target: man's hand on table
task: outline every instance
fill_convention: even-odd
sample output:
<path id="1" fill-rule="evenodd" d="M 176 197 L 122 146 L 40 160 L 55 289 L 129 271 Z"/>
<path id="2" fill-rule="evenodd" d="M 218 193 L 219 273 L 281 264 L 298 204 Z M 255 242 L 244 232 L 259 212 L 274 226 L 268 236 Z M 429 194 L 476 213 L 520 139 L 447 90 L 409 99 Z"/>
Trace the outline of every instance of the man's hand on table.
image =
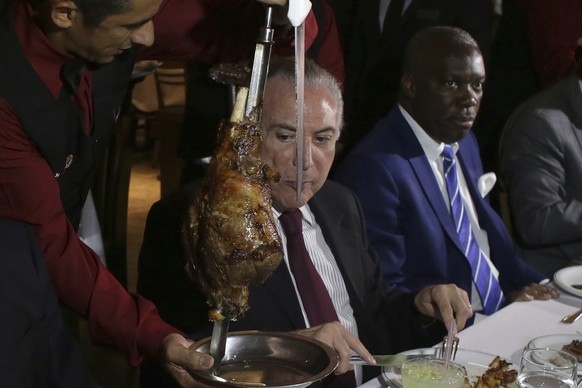
<path id="1" fill-rule="evenodd" d="M 433 285 L 425 287 L 417 294 L 414 301 L 416 307 L 420 313 L 430 317 L 436 318 L 447 324 L 455 317 L 458 332 L 465 326 L 466 322 L 473 314 L 472 306 L 467 293 L 462 289 L 453 284 Z"/>
<path id="2" fill-rule="evenodd" d="M 372 356 L 362 343 L 354 336 L 342 325 L 337 321 L 316 326 L 298 331 L 296 333 L 319 340 L 333 348 L 337 353 L 339 357 L 339 364 L 335 371 L 335 374 L 342 374 L 354 368 L 349 362 L 354 350 L 365 361 L 369 364 L 374 365 L 375 361 Z"/>
<path id="3" fill-rule="evenodd" d="M 171 334 L 165 337 L 160 347 L 159 357 L 163 366 L 178 383 L 183 387 L 207 387 L 207 386 L 195 380 L 187 370 L 209 370 L 212 366 L 214 362 L 213 357 L 205 353 L 198 352 L 194 350 L 195 346 L 195 342 L 189 340 L 178 334 Z"/>
<path id="4" fill-rule="evenodd" d="M 560 295 L 556 288 L 549 284 L 536 284 L 532 283 L 517 291 L 510 294 L 510 298 L 511 302 L 520 301 L 543 300 L 547 300 L 554 299 L 558 298 Z"/>

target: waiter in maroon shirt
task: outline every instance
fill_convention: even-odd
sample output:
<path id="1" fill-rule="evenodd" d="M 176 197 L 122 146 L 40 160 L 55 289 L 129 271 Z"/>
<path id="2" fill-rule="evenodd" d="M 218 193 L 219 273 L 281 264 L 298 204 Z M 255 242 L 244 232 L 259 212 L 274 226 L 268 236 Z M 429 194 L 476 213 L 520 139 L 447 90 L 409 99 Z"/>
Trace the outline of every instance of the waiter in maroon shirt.
<path id="1" fill-rule="evenodd" d="M 92 338 L 96 341 L 116 348 L 126 353 L 131 364 L 138 365 L 145 358 L 157 358 L 182 385 L 196 384 L 185 369 L 207 369 L 214 363 L 211 357 L 187 349 L 193 343 L 160 319 L 153 304 L 143 298 L 128 293 L 102 264 L 98 256 L 80 240 L 77 234 L 81 210 L 94 177 L 95 168 L 109 143 L 136 58 L 195 60 L 210 63 L 250 57 L 263 17 L 261 4 L 250 0 L 104 0 L 98 2 L 82 0 L 0 0 L 0 216 L 21 220 L 30 225 L 39 239 L 59 297 L 63 303 L 88 319 Z M 318 28 L 311 14 L 307 20 L 306 46 L 312 43 Z M 291 42 L 282 40 L 274 45 L 280 54 L 292 54 Z M 276 7 L 275 25 L 287 24 L 282 7 Z M 325 60 L 330 62 L 341 61 L 341 52 L 337 51 L 335 60 L 332 49 Z M 257 0 L 262 3 L 285 3 L 285 0 Z M 139 53 L 138 46 L 151 46 Z"/>

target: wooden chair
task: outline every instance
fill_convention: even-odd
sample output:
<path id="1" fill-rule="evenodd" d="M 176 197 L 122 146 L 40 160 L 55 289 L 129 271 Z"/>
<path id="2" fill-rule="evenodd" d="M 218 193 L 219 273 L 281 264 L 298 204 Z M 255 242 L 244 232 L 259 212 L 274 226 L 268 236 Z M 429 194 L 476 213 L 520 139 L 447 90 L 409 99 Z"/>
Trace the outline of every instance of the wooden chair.
<path id="1" fill-rule="evenodd" d="M 154 163 L 160 162 L 160 175 L 163 189 L 170 190 L 177 186 L 180 170 L 179 159 L 176 155 L 177 142 L 183 115 L 185 96 L 185 67 L 183 62 L 163 62 L 150 70 L 155 81 L 155 87 L 145 92 L 154 94 L 157 104 L 153 110 L 140 107 L 134 99 L 133 86 L 128 92 L 124 106 L 118 120 L 115 132 L 105 158 L 99 169 L 94 187 L 92 188 L 97 212 L 101 226 L 108 269 L 127 288 L 127 225 L 129 185 L 136 144 L 136 135 L 139 129 L 144 129 L 146 136 L 154 139 Z M 134 79 L 133 85 L 144 80 L 147 74 L 139 71 L 139 78 Z"/>
<path id="2" fill-rule="evenodd" d="M 175 62 L 169 61 L 162 64 L 154 74 L 159 106 L 155 113 L 155 120 L 153 126 L 153 135 L 156 139 L 154 150 L 154 155 L 159 163 L 160 173 L 161 193 L 162 197 L 176 190 L 179 186 L 180 176 L 184 161 L 177 155 L 177 151 L 181 127 L 184 117 L 186 93 L 186 67 L 184 62 Z"/>
<path id="3" fill-rule="evenodd" d="M 143 81 L 148 74 L 152 73 L 159 64 L 153 64 L 148 70 L 137 69 L 130 85 L 116 125 L 115 132 L 103 161 L 98 169 L 92 191 L 94 197 L 96 210 L 100 223 L 104 245 L 107 267 L 123 286 L 127 287 L 127 224 L 129 185 L 134 155 L 137 128 L 143 125 L 147 126 L 154 117 L 152 113 L 139 108 L 132 103 L 133 87 Z"/>

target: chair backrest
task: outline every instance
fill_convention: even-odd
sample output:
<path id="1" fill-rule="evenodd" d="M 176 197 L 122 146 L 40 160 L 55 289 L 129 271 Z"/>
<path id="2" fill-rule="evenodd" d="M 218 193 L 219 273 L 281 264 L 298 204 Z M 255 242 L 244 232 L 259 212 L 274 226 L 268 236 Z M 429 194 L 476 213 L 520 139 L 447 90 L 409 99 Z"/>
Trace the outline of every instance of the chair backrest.
<path id="1" fill-rule="evenodd" d="M 158 99 L 158 109 L 162 109 L 171 106 L 184 106 L 186 97 L 185 89 L 186 81 L 186 76 L 185 63 L 181 61 L 164 61 L 161 66 L 158 67 L 154 73 L 156 84 L 156 88 Z"/>

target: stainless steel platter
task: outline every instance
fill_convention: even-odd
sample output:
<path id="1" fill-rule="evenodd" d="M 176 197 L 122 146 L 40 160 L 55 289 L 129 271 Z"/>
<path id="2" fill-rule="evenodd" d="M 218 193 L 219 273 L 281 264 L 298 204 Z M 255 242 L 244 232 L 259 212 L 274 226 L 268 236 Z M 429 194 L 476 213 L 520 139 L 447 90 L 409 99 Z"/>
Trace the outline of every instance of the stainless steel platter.
<path id="1" fill-rule="evenodd" d="M 322 379 L 334 371 L 338 364 L 338 358 L 336 352 L 330 347 L 319 341 L 300 335 L 287 333 L 250 331 L 230 332 L 227 337 L 225 354 L 219 371 L 216 376 L 208 372 L 192 371 L 193 376 L 198 380 L 209 385 L 235 387 L 287 387 L 292 388 L 306 387 L 314 382 Z M 210 337 L 199 342 L 196 349 L 202 352 L 209 353 Z"/>

